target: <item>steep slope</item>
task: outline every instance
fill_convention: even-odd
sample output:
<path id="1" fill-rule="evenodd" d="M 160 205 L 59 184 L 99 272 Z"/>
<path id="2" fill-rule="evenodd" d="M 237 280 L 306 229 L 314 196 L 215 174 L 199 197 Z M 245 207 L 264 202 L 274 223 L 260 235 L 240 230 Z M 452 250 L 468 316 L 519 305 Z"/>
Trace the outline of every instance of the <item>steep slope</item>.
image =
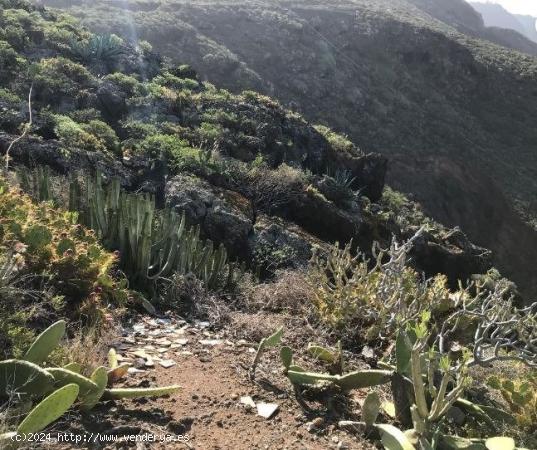
<path id="1" fill-rule="evenodd" d="M 107 179 L 118 178 L 126 190 L 151 193 L 161 207 L 166 205 L 184 214 L 189 223 L 199 225 L 202 237 L 226 246 L 229 255 L 266 276 L 279 268 L 306 266 L 315 246 L 321 248 L 336 242 L 351 242 L 369 255 L 375 240 L 387 247 L 394 235 L 400 240 L 411 237 L 423 224 L 428 230 L 415 244 L 413 254 L 415 265 L 428 275 L 446 274 L 453 286 L 491 268 L 490 252 L 472 244 L 460 230 L 448 230 L 426 218 L 412 204 L 396 195 L 394 203 L 384 191 L 386 158 L 378 154 L 365 153 L 345 138 L 324 127 L 316 127 L 270 98 L 251 92 L 235 95 L 199 81 L 196 73 L 190 67 L 165 64 L 144 45 L 134 46 L 118 37 L 102 38 L 80 28 L 71 17 L 57 16 L 21 1 L 22 8 L 0 9 L 0 40 L 2 67 L 9 67 L 0 80 L 0 151 L 4 154 L 9 150 L 13 163 L 28 167 L 47 166 L 60 176 L 82 172 L 87 179 L 98 169 Z M 29 118 L 23 104 L 32 85 L 32 124 L 27 137 L 17 142 L 17 134 Z"/>
<path id="2" fill-rule="evenodd" d="M 193 65 L 204 78 L 237 92 L 246 89 L 254 89 L 276 97 L 287 106 L 302 111 L 309 120 L 327 124 L 348 135 L 365 151 L 379 151 L 391 159 L 389 181 L 421 202 L 428 213 L 453 225 L 461 225 L 479 243 L 494 250 L 498 266 L 516 280 L 526 293 L 537 292 L 532 266 L 537 256 L 537 237 L 522 218 L 536 214 L 531 206 L 537 193 L 537 155 L 533 150 L 537 137 L 532 118 L 537 106 L 537 65 L 534 59 L 459 32 L 452 25 L 468 28 L 479 27 L 481 22 L 475 13 L 469 18 L 465 15 L 470 7 L 460 2 L 446 2 L 442 18 L 450 25 L 430 16 L 426 8 L 439 2 L 424 2 L 348 0 L 327 6 L 322 2 L 281 1 L 273 2 L 185 2 L 177 0 L 130 2 L 126 13 L 121 2 L 70 3 L 70 10 L 98 32 L 115 32 L 148 40 L 165 55 Z M 64 0 L 47 0 L 53 6 L 66 6 Z M 450 12 L 449 4 L 466 8 L 461 12 Z M 438 189 L 439 180 L 446 188 Z"/>

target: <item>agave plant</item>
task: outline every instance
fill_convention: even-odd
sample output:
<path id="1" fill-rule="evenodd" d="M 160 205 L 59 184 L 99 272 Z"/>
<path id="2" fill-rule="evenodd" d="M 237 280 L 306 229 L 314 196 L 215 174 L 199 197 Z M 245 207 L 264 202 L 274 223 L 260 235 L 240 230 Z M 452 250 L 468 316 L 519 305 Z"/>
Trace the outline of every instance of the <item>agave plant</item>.
<path id="1" fill-rule="evenodd" d="M 103 61 L 110 61 L 120 56 L 124 52 L 123 45 L 123 40 L 119 37 L 113 34 L 107 35 L 92 35 L 89 40 L 81 41 L 73 40 L 70 44 L 71 51 L 75 57 L 87 63 Z"/>

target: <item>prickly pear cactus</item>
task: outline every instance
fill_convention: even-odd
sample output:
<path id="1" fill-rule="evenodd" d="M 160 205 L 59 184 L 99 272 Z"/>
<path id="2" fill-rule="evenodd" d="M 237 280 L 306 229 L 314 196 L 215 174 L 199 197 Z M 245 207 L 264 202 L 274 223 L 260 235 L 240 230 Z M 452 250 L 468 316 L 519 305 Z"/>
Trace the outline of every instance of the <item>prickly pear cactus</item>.
<path id="1" fill-rule="evenodd" d="M 362 419 L 366 424 L 367 427 L 371 427 L 376 421 L 380 412 L 381 402 L 379 396 L 376 392 L 370 392 L 366 398 L 362 407 Z"/>
<path id="2" fill-rule="evenodd" d="M 180 390 L 180 386 L 176 385 L 171 385 L 173 386 L 169 386 L 154 388 L 128 388 L 106 389 L 104 393 L 103 398 L 108 399 L 129 399 L 147 397 L 155 397 L 172 394 Z"/>
<path id="3" fill-rule="evenodd" d="M 90 391 L 85 395 L 81 399 L 81 409 L 86 411 L 90 410 L 98 403 L 102 396 L 106 388 L 108 381 L 108 373 L 105 367 L 101 366 L 96 369 L 93 373 L 90 378 L 97 386 L 97 389 Z"/>
<path id="4" fill-rule="evenodd" d="M 76 384 L 69 384 L 55 391 L 40 402 L 18 426 L 17 431 L 20 434 L 34 433 L 42 430 L 63 415 L 72 405 L 75 401 L 80 390 Z"/>
<path id="5" fill-rule="evenodd" d="M 95 382 L 88 378 L 78 373 L 62 368 L 47 368 L 47 372 L 53 376 L 55 385 L 58 386 L 64 386 L 68 384 L 75 384 L 79 386 L 80 390 L 80 395 L 82 399 L 85 396 L 90 392 L 94 392 L 98 390 L 99 386 Z"/>
<path id="6" fill-rule="evenodd" d="M 0 362 L 0 396 L 8 396 L 12 393 L 22 396 L 28 396 L 32 397 L 45 395 L 52 390 L 54 382 L 54 377 L 49 373 L 34 363 L 27 361 L 10 359 Z"/>
<path id="7" fill-rule="evenodd" d="M 65 333 L 66 327 L 66 321 L 60 320 L 50 326 L 39 335 L 24 356 L 23 359 L 37 364 L 44 362 L 50 354 L 58 345 Z"/>

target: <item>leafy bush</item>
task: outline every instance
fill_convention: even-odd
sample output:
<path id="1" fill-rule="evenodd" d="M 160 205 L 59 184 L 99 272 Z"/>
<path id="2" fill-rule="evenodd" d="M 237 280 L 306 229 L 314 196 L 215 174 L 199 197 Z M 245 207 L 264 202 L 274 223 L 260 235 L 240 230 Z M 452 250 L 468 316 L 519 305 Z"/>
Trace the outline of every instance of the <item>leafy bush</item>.
<path id="1" fill-rule="evenodd" d="M 196 167 L 199 165 L 200 157 L 200 150 L 190 147 L 187 141 L 172 135 L 157 134 L 146 137 L 139 145 L 144 154 L 152 158 L 162 159 L 169 162 L 171 168 L 178 171 Z"/>
<path id="2" fill-rule="evenodd" d="M 81 124 L 81 128 L 86 132 L 96 137 L 100 144 L 110 151 L 118 155 L 121 155 L 119 140 L 114 130 L 106 123 L 100 120 L 91 120 L 86 124 Z"/>
<path id="3" fill-rule="evenodd" d="M 119 87 L 128 97 L 131 97 L 139 95 L 143 95 L 143 84 L 138 81 L 135 77 L 119 72 L 115 72 L 104 77 L 104 79 L 113 83 Z"/>
<path id="4" fill-rule="evenodd" d="M 54 115 L 53 117 L 55 124 L 54 130 L 62 145 L 65 150 L 77 149 L 95 152 L 105 152 L 109 151 L 120 155 L 120 147 L 119 140 L 114 130 L 107 124 L 100 120 L 93 119 L 86 123 L 78 123 L 69 117 L 60 115 Z"/>
<path id="5" fill-rule="evenodd" d="M 18 70 L 24 65 L 25 61 L 10 44 L 5 41 L 0 40 L 0 82 L 5 83 L 10 81 L 14 79 L 16 75 Z"/>
<path id="6" fill-rule="evenodd" d="M 54 131 L 61 143 L 63 148 L 67 153 L 69 150 L 76 149 L 94 152 L 100 151 L 102 152 L 106 152 L 106 146 L 104 142 L 93 134 L 85 129 L 84 124 L 80 124 L 66 116 L 56 115 L 54 116 L 55 124 Z"/>
<path id="7" fill-rule="evenodd" d="M 88 70 L 83 66 L 68 59 L 62 57 L 44 59 L 36 66 L 35 85 L 35 90 L 43 101 L 53 104 L 57 104 L 65 97 L 71 99 L 77 99 L 82 97 L 86 94 L 88 89 L 96 85 L 96 80 Z"/>

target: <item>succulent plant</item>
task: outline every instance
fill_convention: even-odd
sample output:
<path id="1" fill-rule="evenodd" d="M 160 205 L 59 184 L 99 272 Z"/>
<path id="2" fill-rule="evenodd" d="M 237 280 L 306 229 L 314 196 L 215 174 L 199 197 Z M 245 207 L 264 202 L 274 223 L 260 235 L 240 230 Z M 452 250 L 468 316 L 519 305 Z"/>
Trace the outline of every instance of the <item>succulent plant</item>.
<path id="1" fill-rule="evenodd" d="M 262 354 L 265 349 L 270 347 L 274 347 L 280 344 L 282 336 L 285 328 L 281 327 L 271 335 L 267 337 L 262 339 L 260 342 L 249 372 L 250 372 L 250 377 L 254 379 L 256 369 Z M 292 353 L 291 358 L 292 360 Z"/>
<path id="2" fill-rule="evenodd" d="M 35 364 L 28 361 L 11 359 L 0 362 L 0 396 L 5 397 L 9 397 L 13 392 L 19 396 L 27 396 L 31 397 L 44 395 L 52 390 L 54 378 L 51 374 Z"/>
<path id="3" fill-rule="evenodd" d="M 76 400 L 79 388 L 76 384 L 70 384 L 56 390 L 42 400 L 32 409 L 18 426 L 16 431 L 0 434 L 0 448 L 10 450 L 17 448 L 21 442 L 13 438 L 19 435 L 25 436 L 36 433 L 44 429 L 67 412 Z"/>
<path id="4" fill-rule="evenodd" d="M 362 419 L 365 423 L 367 427 L 371 427 L 376 421 L 380 412 L 381 402 L 378 393 L 374 392 L 370 392 L 364 401 L 362 408 Z"/>
<path id="5" fill-rule="evenodd" d="M 293 385 L 314 385 L 323 382 L 331 383 L 339 388 L 344 392 L 352 390 L 384 384 L 390 381 L 393 372 L 386 370 L 369 370 L 350 372 L 343 375 L 333 375 L 321 373 L 310 373 L 299 370 L 287 370 L 287 376 Z"/>
<path id="6" fill-rule="evenodd" d="M 150 388 L 124 388 L 106 389 L 103 395 L 103 399 L 129 399 L 145 397 L 155 397 L 167 395 L 174 393 L 180 390 L 182 388 L 178 385 L 173 385 L 169 386 Z"/>
<path id="7" fill-rule="evenodd" d="M 107 248 L 119 251 L 122 266 L 135 282 L 142 287 L 148 287 L 152 282 L 175 273 L 185 274 L 192 273 L 211 289 L 220 289 L 234 282 L 239 271 L 237 266 L 228 262 L 227 252 L 223 244 L 215 248 L 211 241 L 200 239 L 200 227 L 187 227 L 185 215 L 180 216 L 170 209 L 156 211 L 154 200 L 147 194 L 129 194 L 122 192 L 119 181 L 115 178 L 105 188 L 101 172 L 97 172 L 95 182 L 88 178 L 85 198 L 74 198 L 81 190 L 76 179 L 72 183 L 70 204 L 81 209 L 80 218 L 84 224 L 95 230 Z"/>
<path id="8" fill-rule="evenodd" d="M 68 384 L 56 390 L 41 401 L 26 417 L 19 425 L 17 429 L 17 433 L 22 434 L 35 433 L 45 428 L 51 423 L 63 415 L 74 403 L 79 393 L 79 387 L 75 384 Z"/>
<path id="9" fill-rule="evenodd" d="M 53 350 L 57 347 L 62 337 L 64 336 L 66 328 L 66 321 L 60 320 L 50 326 L 39 335 L 23 357 L 23 359 L 34 363 L 39 364 L 45 361 Z"/>

